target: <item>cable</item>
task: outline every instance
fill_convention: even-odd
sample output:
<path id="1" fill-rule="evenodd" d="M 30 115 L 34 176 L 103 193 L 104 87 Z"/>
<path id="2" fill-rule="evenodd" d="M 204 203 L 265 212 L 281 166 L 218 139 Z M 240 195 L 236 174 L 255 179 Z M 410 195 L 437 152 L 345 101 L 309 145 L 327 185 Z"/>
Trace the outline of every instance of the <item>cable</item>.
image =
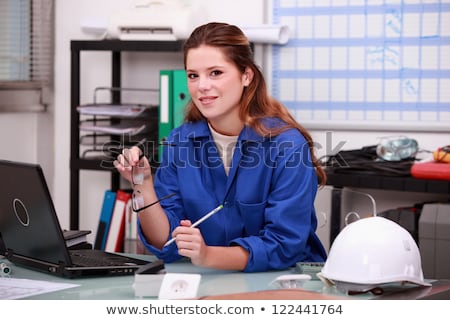
<path id="1" fill-rule="evenodd" d="M 335 173 L 359 173 L 375 175 L 394 176 L 411 176 L 411 168 L 416 159 L 412 158 L 403 159 L 399 161 L 392 161 L 382 160 L 376 153 L 377 146 L 373 145 L 354 150 L 343 150 L 334 155 L 324 156 L 320 158 L 322 166 L 328 171 Z"/>

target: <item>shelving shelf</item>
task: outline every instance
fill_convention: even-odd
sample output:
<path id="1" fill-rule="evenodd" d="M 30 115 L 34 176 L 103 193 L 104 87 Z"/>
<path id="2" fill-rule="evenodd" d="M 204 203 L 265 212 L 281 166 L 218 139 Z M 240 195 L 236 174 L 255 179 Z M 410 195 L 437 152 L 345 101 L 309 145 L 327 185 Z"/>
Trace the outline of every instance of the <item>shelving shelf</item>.
<path id="1" fill-rule="evenodd" d="M 125 41 L 117 40 L 72 40 L 70 44 L 71 52 L 71 110 L 70 137 L 71 141 L 70 156 L 70 227 L 73 231 L 79 229 L 80 170 L 98 170 L 111 172 L 111 190 L 118 190 L 120 186 L 120 175 L 114 171 L 111 166 L 102 166 L 102 162 L 106 159 L 85 159 L 80 157 L 80 132 L 79 128 L 80 116 L 76 108 L 80 105 L 80 94 L 81 52 L 86 51 L 106 51 L 111 52 L 112 57 L 111 72 L 111 87 L 116 88 L 121 88 L 121 52 L 180 52 L 182 48 L 182 41 L 133 41 L 129 40 Z M 121 91 L 115 91 L 111 93 L 112 98 L 111 103 L 121 103 Z"/>

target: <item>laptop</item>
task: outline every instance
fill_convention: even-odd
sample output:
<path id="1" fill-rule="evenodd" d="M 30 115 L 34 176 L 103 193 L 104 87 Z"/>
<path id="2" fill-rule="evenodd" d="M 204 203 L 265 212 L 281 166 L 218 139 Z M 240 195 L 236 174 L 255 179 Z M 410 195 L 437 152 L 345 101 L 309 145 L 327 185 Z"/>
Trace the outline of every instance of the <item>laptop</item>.
<path id="1" fill-rule="evenodd" d="M 74 278 L 86 276 L 98 276 L 129 275 L 144 269 L 149 273 L 155 273 L 164 268 L 163 262 L 157 258 L 150 261 L 137 259 L 116 253 L 112 253 L 94 249 L 86 249 L 72 250 L 67 247 L 42 169 L 39 164 L 22 163 L 10 161 L 0 160 L 0 245 L 0 253 L 16 265 L 68 278 Z"/>

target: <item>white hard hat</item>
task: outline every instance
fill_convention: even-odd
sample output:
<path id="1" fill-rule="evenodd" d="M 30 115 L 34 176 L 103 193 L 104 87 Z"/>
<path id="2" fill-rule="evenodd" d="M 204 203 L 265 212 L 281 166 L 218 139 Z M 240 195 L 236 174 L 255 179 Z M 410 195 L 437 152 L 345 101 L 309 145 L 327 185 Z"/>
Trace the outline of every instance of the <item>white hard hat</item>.
<path id="1" fill-rule="evenodd" d="M 408 282 L 424 286 L 430 286 L 430 283 L 424 282 L 419 248 L 409 232 L 398 224 L 388 219 L 376 216 L 358 220 L 347 225 L 338 235 L 331 246 L 328 257 L 319 275 L 324 280 L 328 280 L 347 291 L 368 291 L 378 287 L 382 284 L 397 282 Z"/>

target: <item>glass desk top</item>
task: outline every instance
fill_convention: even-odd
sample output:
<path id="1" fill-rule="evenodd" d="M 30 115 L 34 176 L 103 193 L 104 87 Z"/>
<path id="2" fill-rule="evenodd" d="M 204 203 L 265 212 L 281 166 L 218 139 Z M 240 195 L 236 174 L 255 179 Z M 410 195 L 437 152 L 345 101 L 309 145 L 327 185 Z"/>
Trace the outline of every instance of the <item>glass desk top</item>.
<path id="1" fill-rule="evenodd" d="M 92 300 L 96 299 L 107 300 L 153 299 L 157 297 L 136 297 L 134 291 L 134 275 L 124 276 L 96 277 L 77 279 L 69 279 L 19 267 L 3 259 L 1 262 L 7 262 L 12 268 L 11 277 L 15 278 L 78 284 L 79 286 L 54 292 L 37 295 L 24 299 L 40 299 L 51 300 L 55 299 L 72 300 Z M 190 273 L 201 274 L 201 278 L 198 293 L 199 298 L 261 291 L 279 289 L 270 283 L 279 276 L 297 273 L 295 268 L 279 271 L 248 273 L 217 270 L 197 267 L 187 261 L 165 264 L 165 273 Z M 349 296 L 353 299 L 378 299 L 382 298 L 393 299 L 420 299 L 429 297 L 435 299 L 450 299 L 450 280 L 441 280 L 433 282 L 433 287 L 425 287 L 409 286 L 401 288 L 387 288 L 382 295 L 378 296 L 369 293 Z M 313 292 L 336 297 L 336 299 L 350 298 L 344 294 L 337 291 L 335 287 L 327 287 L 319 280 L 312 279 L 303 283 L 302 289 Z M 139 258 L 152 261 L 156 258 L 152 256 L 138 255 Z"/>

